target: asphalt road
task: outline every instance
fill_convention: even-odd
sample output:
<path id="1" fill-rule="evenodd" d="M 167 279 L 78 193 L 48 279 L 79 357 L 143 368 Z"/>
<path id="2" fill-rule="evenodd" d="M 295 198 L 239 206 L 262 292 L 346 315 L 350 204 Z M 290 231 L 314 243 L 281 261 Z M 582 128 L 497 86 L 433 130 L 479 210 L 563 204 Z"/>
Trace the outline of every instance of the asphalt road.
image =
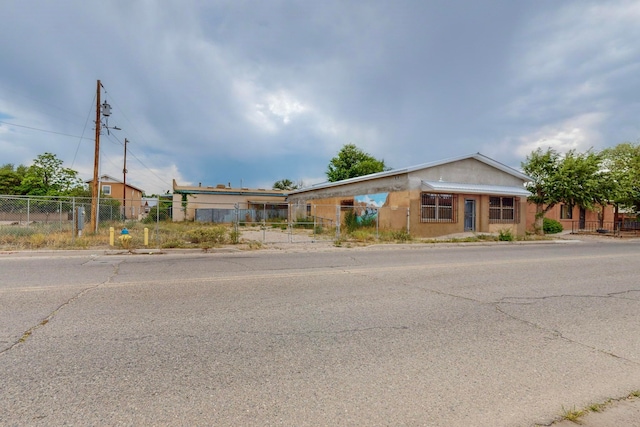
<path id="1" fill-rule="evenodd" d="M 226 253 L 175 253 L 160 255 L 109 255 L 87 252 L 0 254 L 0 426 L 45 425 L 388 426 L 529 426 L 552 423 L 563 411 L 627 395 L 640 387 L 640 242 L 615 241 L 555 244 L 382 247 L 317 251 L 265 251 Z"/>

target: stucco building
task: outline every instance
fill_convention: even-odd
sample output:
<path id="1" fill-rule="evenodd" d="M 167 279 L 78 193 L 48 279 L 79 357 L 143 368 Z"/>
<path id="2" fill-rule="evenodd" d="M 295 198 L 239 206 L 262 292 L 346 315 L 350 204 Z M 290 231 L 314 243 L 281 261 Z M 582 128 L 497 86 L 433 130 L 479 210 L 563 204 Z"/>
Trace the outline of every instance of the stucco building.
<path id="1" fill-rule="evenodd" d="M 340 181 L 320 184 L 289 192 L 287 199 L 291 207 L 292 215 L 298 218 L 312 216 L 321 221 L 332 223 L 342 222 L 346 211 L 353 209 L 358 217 L 371 219 L 375 214 L 379 229 L 396 230 L 407 230 L 412 235 L 418 237 L 433 237 L 465 232 L 477 232 L 496 233 L 503 230 L 508 230 L 515 235 L 524 235 L 526 231 L 526 200 L 529 193 L 525 185 L 531 178 L 518 171 L 481 154 L 477 153 L 400 169 L 396 169 Z"/>

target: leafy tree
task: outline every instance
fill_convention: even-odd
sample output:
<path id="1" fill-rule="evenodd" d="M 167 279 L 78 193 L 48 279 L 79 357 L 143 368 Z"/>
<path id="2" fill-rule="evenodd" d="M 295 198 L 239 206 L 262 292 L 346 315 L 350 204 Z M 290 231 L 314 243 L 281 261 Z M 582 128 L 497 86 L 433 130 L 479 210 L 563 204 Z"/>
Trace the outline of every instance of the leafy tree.
<path id="1" fill-rule="evenodd" d="M 534 226 L 537 233 L 543 234 L 543 223 L 544 215 L 554 206 L 560 201 L 555 189 L 557 186 L 556 179 L 559 173 L 560 154 L 550 147 L 544 152 L 539 148 L 530 154 L 522 164 L 522 169 L 528 176 L 532 178 L 532 182 L 528 184 L 528 188 L 531 194 L 527 199 L 536 205 L 535 221 Z"/>
<path id="2" fill-rule="evenodd" d="M 612 192 L 607 174 L 602 171 L 602 159 L 600 155 L 589 151 L 585 153 L 576 153 L 573 149 L 563 156 L 550 147 L 545 152 L 540 148 L 530 154 L 522 164 L 523 171 L 532 178 L 533 182 L 529 184 L 530 197 L 527 199 L 536 205 L 536 210 L 534 228 L 538 234 L 544 234 L 543 221 L 545 214 L 558 203 L 563 203 L 573 206 L 578 206 L 588 209 L 593 209 L 596 204 L 606 204 L 612 196 Z"/>
<path id="3" fill-rule="evenodd" d="M 632 209 L 636 212 L 640 211 L 640 144 L 634 144 L 626 142 L 602 151 L 603 163 L 604 168 L 610 179 L 610 184 L 613 195 L 612 200 L 616 209 L 616 215 L 619 207 Z"/>
<path id="4" fill-rule="evenodd" d="M 27 168 L 23 165 L 16 167 L 12 164 L 7 164 L 0 166 L 0 194 L 13 195 L 18 195 L 22 194 L 20 185 L 26 173 Z"/>
<path id="5" fill-rule="evenodd" d="M 63 162 L 53 154 L 47 152 L 38 156 L 27 170 L 21 184 L 21 188 L 24 194 L 39 196 L 66 196 L 78 191 L 78 189 L 84 188 L 84 184 L 78 176 L 78 172 L 62 166 Z"/>
<path id="6" fill-rule="evenodd" d="M 300 188 L 300 186 L 292 181 L 288 179 L 281 179 L 283 180 L 276 181 L 273 185 L 272 189 L 285 190 L 294 190 Z"/>
<path id="7" fill-rule="evenodd" d="M 332 158 L 328 166 L 326 173 L 329 182 L 333 182 L 384 171 L 390 169 L 385 165 L 384 160 L 379 160 L 364 152 L 353 144 L 345 144 L 336 157 Z"/>

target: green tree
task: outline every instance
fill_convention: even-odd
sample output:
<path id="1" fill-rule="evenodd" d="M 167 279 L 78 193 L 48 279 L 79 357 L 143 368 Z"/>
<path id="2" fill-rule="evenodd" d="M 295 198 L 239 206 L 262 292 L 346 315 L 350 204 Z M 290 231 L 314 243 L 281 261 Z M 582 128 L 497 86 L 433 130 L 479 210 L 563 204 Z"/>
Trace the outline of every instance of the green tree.
<path id="1" fill-rule="evenodd" d="M 16 167 L 12 164 L 6 164 L 1 166 L 0 167 L 0 194 L 13 195 L 18 195 L 22 194 L 21 189 L 21 183 L 26 173 L 27 168 L 23 164 Z"/>
<path id="2" fill-rule="evenodd" d="M 631 209 L 636 213 L 640 211 L 640 144 L 636 144 L 625 142 L 602 151 L 603 162 L 603 166 L 610 178 L 613 196 L 611 201 L 615 206 L 617 215 L 619 207 Z"/>
<path id="3" fill-rule="evenodd" d="M 300 186 L 289 179 L 281 179 L 283 180 L 276 181 L 273 185 L 272 189 L 283 190 L 294 190 L 299 188 Z"/>
<path id="4" fill-rule="evenodd" d="M 345 144 L 339 152 L 336 157 L 332 158 L 328 166 L 326 173 L 329 182 L 333 182 L 384 171 L 390 169 L 385 165 L 384 160 L 379 160 L 366 153 L 353 144 Z"/>
<path id="5" fill-rule="evenodd" d="M 543 221 L 545 214 L 558 203 L 563 203 L 573 206 L 578 206 L 588 209 L 593 209 L 597 204 L 605 205 L 612 196 L 608 175 L 602 171 L 602 159 L 600 155 L 589 150 L 585 153 L 576 153 L 573 149 L 563 156 L 554 149 L 548 148 L 545 152 L 540 148 L 530 154 L 522 164 L 523 171 L 533 179 L 528 188 L 531 194 L 527 199 L 536 205 L 536 210 L 534 227 L 537 234 L 544 234 Z"/>
<path id="6" fill-rule="evenodd" d="M 58 159 L 55 154 L 47 152 L 38 156 L 27 170 L 21 184 L 21 188 L 24 194 L 39 196 L 66 196 L 72 194 L 82 188 L 84 188 L 84 184 L 78 176 L 78 172 L 69 168 L 64 168 L 62 160 Z"/>

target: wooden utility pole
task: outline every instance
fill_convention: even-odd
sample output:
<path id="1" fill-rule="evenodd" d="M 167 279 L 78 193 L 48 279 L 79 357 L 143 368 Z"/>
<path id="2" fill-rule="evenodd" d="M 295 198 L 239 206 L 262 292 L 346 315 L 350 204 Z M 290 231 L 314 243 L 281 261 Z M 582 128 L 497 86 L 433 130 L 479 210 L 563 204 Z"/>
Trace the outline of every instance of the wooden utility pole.
<path id="1" fill-rule="evenodd" d="M 126 212 L 126 197 L 127 193 L 126 188 L 126 179 L 127 169 L 126 165 L 127 147 L 127 146 L 128 141 L 126 137 L 124 140 L 124 156 L 123 177 L 123 214 L 125 221 L 127 217 Z"/>
<path id="2" fill-rule="evenodd" d="M 97 233 L 97 214 L 98 216 L 97 208 L 99 193 L 99 149 L 101 125 L 100 104 L 100 92 L 101 84 L 100 80 L 97 80 L 96 107 L 95 134 L 94 165 L 94 169 L 92 185 L 91 219 L 90 223 L 91 227 L 90 229 L 92 233 Z"/>

